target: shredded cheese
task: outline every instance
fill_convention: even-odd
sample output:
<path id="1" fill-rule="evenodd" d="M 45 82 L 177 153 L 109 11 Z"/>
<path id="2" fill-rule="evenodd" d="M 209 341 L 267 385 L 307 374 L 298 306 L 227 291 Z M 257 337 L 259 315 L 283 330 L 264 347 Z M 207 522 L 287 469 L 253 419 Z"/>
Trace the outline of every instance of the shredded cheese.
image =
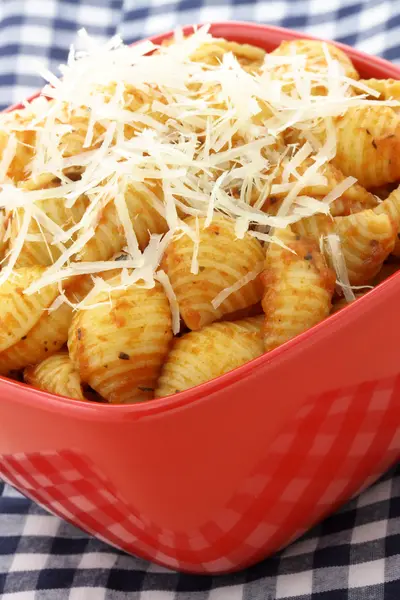
<path id="1" fill-rule="evenodd" d="M 324 45 L 327 70 L 307 70 L 304 55 L 276 56 L 266 55 L 264 64 L 251 72 L 243 67 L 232 52 L 225 52 L 219 62 L 212 64 L 192 56 L 214 42 L 208 26 L 196 28 L 188 38 L 178 30 L 172 44 L 159 47 L 148 40 L 128 48 L 118 36 L 101 45 L 81 30 L 78 48 L 71 47 L 66 65 L 60 66 L 60 77 L 43 70 L 42 75 L 48 83 L 39 98 L 26 104 L 22 111 L 0 115 L 2 132 L 7 135 L 0 159 L 0 210 L 21 220 L 0 274 L 0 285 L 11 275 L 25 242 L 43 241 L 50 253 L 55 246 L 61 255 L 24 293 L 32 295 L 51 283 L 60 285 L 60 295 L 52 308 L 71 302 L 62 290 L 62 281 L 83 274 L 93 276 L 94 286 L 88 297 L 73 307 L 86 310 L 101 291 L 110 296 L 110 284 L 99 276 L 102 271 L 120 269 L 120 290 L 135 284 L 150 288 L 160 281 L 170 302 L 175 334 L 179 331 L 179 309 L 167 274 L 159 268 L 165 249 L 174 237 L 187 234 L 193 241 L 191 273 L 199 273 L 200 217 L 208 227 L 217 213 L 233 218 L 238 239 L 248 234 L 266 243 L 280 243 L 269 229 L 284 228 L 306 216 L 330 213 L 330 205 L 356 182 L 349 176 L 320 200 L 308 196 L 304 188 L 326 184 L 323 168 L 336 154 L 335 118 L 354 106 L 373 106 L 379 94 L 364 84 L 348 78 Z M 113 202 L 125 242 L 126 261 L 81 262 L 80 255 L 94 234 L 108 203 Z M 135 217 L 130 211 L 125 194 L 129 188 L 145 196 L 166 224 L 165 234 L 151 234 L 148 246 L 141 252 L 135 233 Z M 26 175 L 34 179 L 45 176 L 59 181 L 57 188 L 25 189 L 7 177 L 19 147 L 17 132 L 27 129 L 35 134 L 35 155 L 26 168 Z M 84 197 L 86 208 L 78 221 L 60 225 L 52 220 L 39 203 L 55 197 L 64 199 L 66 208 L 71 208 Z M 337 236 L 331 235 L 326 238 L 342 291 L 348 299 L 354 297 Z M 214 308 L 258 275 L 262 266 L 220 293 L 212 302 Z M 292 128 L 306 143 L 290 145 L 283 143 L 283 134 Z M 268 197 L 281 195 L 275 213 L 268 213 Z M 190 228 L 184 220 L 186 215 L 195 216 L 195 228 Z M 33 219 L 41 232 L 34 235 L 29 228 Z M 400 107 L 400 103 L 390 99 L 379 104 Z M 281 79 L 275 76 L 276 70 L 285 67 Z M 323 143 L 319 142 L 321 127 L 326 134 Z M 317 94 L 320 85 L 326 90 L 326 96 Z M 11 234 L 8 221 L 6 236 Z M 155 191 L 162 190 L 162 199 Z"/>
<path id="2" fill-rule="evenodd" d="M 342 289 L 347 302 L 352 302 L 356 298 L 350 283 L 348 273 L 343 254 L 341 250 L 341 245 L 339 236 L 336 234 L 329 234 L 325 237 L 331 255 L 332 261 L 337 277 L 337 283 Z"/>
<path id="3" fill-rule="evenodd" d="M 263 269 L 263 264 L 261 261 L 256 267 L 256 268 L 248 273 L 232 285 L 226 288 L 219 293 L 212 301 L 212 305 L 215 310 L 232 294 L 236 292 L 260 275 Z"/>
<path id="4" fill-rule="evenodd" d="M 180 332 L 180 318 L 179 305 L 175 294 L 168 276 L 164 270 L 159 270 L 156 275 L 156 279 L 160 282 L 164 289 L 170 305 L 172 317 L 172 330 L 175 335 Z"/>

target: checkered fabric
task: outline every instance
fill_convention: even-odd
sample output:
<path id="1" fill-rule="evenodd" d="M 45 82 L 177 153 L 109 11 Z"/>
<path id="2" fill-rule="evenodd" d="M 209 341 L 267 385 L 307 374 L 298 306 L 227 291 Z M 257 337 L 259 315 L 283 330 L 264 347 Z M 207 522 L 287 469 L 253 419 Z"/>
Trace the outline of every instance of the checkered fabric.
<path id="1" fill-rule="evenodd" d="M 379 482 L 281 553 L 241 573 L 220 577 L 206 577 L 183 575 L 123 554 L 49 514 L 5 484 L 0 484 L 0 598 L 7 600 L 121 600 L 126 598 L 140 600 L 400 600 L 400 466 L 390 472 Z M 42 82 L 34 73 L 42 65 L 54 69 L 63 62 L 79 28 L 84 27 L 97 39 L 105 39 L 117 32 L 128 42 L 185 24 L 229 19 L 250 20 L 293 28 L 343 42 L 400 63 L 400 0 L 63 0 L 0 0 L 0 108 L 19 101 L 40 87 Z"/>
<path id="2" fill-rule="evenodd" d="M 135 600 L 397 600 L 400 596 L 400 466 L 390 472 L 375 485 L 282 552 L 242 572 L 232 575 L 209 577 L 179 574 L 122 553 L 91 537 L 56 517 L 50 515 L 6 485 L 0 494 L 0 597 L 4 600 L 121 600 L 128 598 Z"/>
<path id="3" fill-rule="evenodd" d="M 400 61 L 400 0 L 0 0 L 0 108 L 23 99 L 43 84 L 41 78 L 34 75 L 40 64 L 55 69 L 60 62 L 64 62 L 69 46 L 75 39 L 77 29 L 85 27 L 91 35 L 99 39 L 106 39 L 117 31 L 128 42 L 171 29 L 178 25 L 234 19 L 261 22 L 300 30 L 329 39 L 333 39 L 355 46 L 369 53 L 379 55 L 393 61 Z"/>

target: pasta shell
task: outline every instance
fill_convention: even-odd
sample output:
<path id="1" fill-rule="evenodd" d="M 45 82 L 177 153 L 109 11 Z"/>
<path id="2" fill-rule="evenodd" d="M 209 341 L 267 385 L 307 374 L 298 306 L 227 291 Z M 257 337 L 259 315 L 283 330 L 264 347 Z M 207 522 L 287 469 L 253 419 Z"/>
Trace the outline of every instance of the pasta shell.
<path id="1" fill-rule="evenodd" d="M 385 214 L 376 214 L 375 210 L 368 209 L 345 217 L 337 217 L 333 220 L 323 215 L 318 215 L 302 220 L 291 226 L 294 233 L 312 238 L 319 244 L 321 237 L 331 233 L 336 233 L 340 239 L 343 256 L 347 267 L 350 284 L 355 285 L 362 285 L 368 283 L 378 273 L 387 257 L 393 250 L 396 238 L 396 227 L 392 220 Z M 326 259 L 330 264 L 331 258 L 329 250 L 325 248 Z"/>
<path id="2" fill-rule="evenodd" d="M 73 312 L 69 306 L 63 305 L 49 314 L 48 309 L 59 295 L 58 285 L 54 284 L 47 286 L 37 293 L 27 296 L 23 291 L 45 272 L 44 266 L 17 269 L 0 288 L 0 373 L 5 374 L 13 370 L 19 370 L 31 364 L 36 364 L 58 351 L 66 342 Z"/>
<path id="3" fill-rule="evenodd" d="M 377 205 L 377 201 L 374 195 L 368 191 L 356 182 L 350 187 L 338 198 L 331 203 L 330 206 L 332 216 L 342 216 L 357 212 L 366 208 L 372 208 Z M 318 199 L 322 199 L 338 186 L 346 177 L 340 170 L 331 163 L 327 163 L 320 168 L 319 172 L 326 180 L 325 184 L 315 185 L 306 185 L 301 191 L 301 195 L 306 195 Z M 281 202 L 279 200 L 287 196 L 287 192 L 279 192 L 269 196 L 263 206 L 263 210 L 271 214 L 276 214 Z M 296 170 L 298 175 L 303 176 L 306 170 L 314 164 L 314 160 L 310 158 L 304 161 Z M 281 166 L 272 185 L 279 185 L 283 183 L 284 171 L 284 165 Z M 298 181 L 298 177 L 290 174 L 288 178 L 288 183 L 294 183 Z"/>
<path id="4" fill-rule="evenodd" d="M 232 322 L 226 322 L 214 323 L 198 331 L 194 331 L 174 340 L 173 346 L 163 367 L 161 375 L 156 388 L 155 397 L 167 396 L 190 388 L 215 378 L 244 364 L 261 355 L 264 351 L 261 330 L 264 316 L 260 316 Z"/>
<path id="5" fill-rule="evenodd" d="M 379 98 L 374 97 L 374 99 L 385 100 L 393 99 L 396 100 L 400 99 L 400 81 L 393 79 L 373 79 L 360 80 L 360 83 L 364 84 L 371 88 L 380 94 Z M 399 109 L 395 109 L 396 111 Z"/>
<path id="6" fill-rule="evenodd" d="M 48 358 L 36 366 L 27 367 L 24 372 L 24 379 L 26 383 L 36 388 L 58 395 L 80 400 L 84 400 L 79 374 L 74 368 L 67 352 L 62 352 L 54 355 Z"/>
<path id="7" fill-rule="evenodd" d="M 134 231 L 140 248 L 144 249 L 149 241 L 150 233 L 165 233 L 168 229 L 167 223 L 160 213 L 163 207 L 161 192 L 157 186 L 147 185 L 138 182 L 128 186 L 125 192 L 125 200 Z M 79 255 L 80 260 L 89 262 L 107 260 L 120 251 L 126 244 L 126 239 L 114 202 L 110 201 L 104 208 L 97 224 L 95 236 L 89 240 Z"/>
<path id="8" fill-rule="evenodd" d="M 298 40 L 283 41 L 278 47 L 269 54 L 272 56 L 283 56 L 306 55 L 306 69 L 312 72 L 319 73 L 327 71 L 328 65 L 324 48 L 327 49 L 331 58 L 339 62 L 345 75 L 350 78 L 355 80 L 359 80 L 359 75 L 349 57 L 340 49 L 335 45 L 315 40 L 302 39 Z M 289 67 L 285 65 L 281 65 L 274 68 L 276 77 L 281 78 L 289 71 Z M 322 95 L 326 93 L 326 87 L 319 85 L 314 87 L 313 91 L 317 94 Z"/>
<path id="9" fill-rule="evenodd" d="M 395 190 L 391 192 L 387 198 L 377 206 L 374 212 L 378 214 L 386 214 L 390 218 L 394 225 L 396 229 L 397 235 L 395 240 L 395 244 L 392 252 L 395 256 L 400 257 L 400 192 L 400 188 L 396 188 Z"/>
<path id="10" fill-rule="evenodd" d="M 191 60 L 217 66 L 220 64 L 224 54 L 231 52 L 239 62 L 243 68 L 252 69 L 256 70 L 263 62 L 265 55 L 265 51 L 255 46 L 247 44 L 241 44 L 223 39 L 213 39 L 211 42 L 203 45 L 191 56 Z"/>
<path id="11" fill-rule="evenodd" d="M 94 124 L 90 146 L 87 146 L 86 138 L 89 124 L 89 116 L 86 107 L 75 107 L 72 112 L 70 106 L 66 105 L 65 112 L 56 124 L 65 124 L 70 125 L 70 130 L 61 136 L 59 146 L 64 157 L 69 157 L 98 148 L 102 144 L 105 128 L 101 123 L 97 122 Z M 143 91 L 125 83 L 125 89 L 123 95 L 124 105 L 124 109 L 134 112 L 138 110 L 145 104 L 150 104 L 156 98 L 161 101 L 160 95 L 157 90 L 152 90 L 152 96 Z M 105 86 L 98 86 L 98 90 L 99 96 L 103 97 L 106 105 L 116 94 L 117 83 L 112 83 Z M 124 126 L 124 133 L 127 139 L 132 137 L 136 131 L 143 129 L 142 123 L 135 123 L 133 118 L 132 121 Z"/>
<path id="12" fill-rule="evenodd" d="M 364 188 L 378 187 L 400 179 L 400 117 L 390 107 L 373 105 L 349 108 L 343 116 L 336 118 L 335 125 L 337 140 L 337 152 L 333 162 L 344 174 L 355 176 Z"/>
<path id="13" fill-rule="evenodd" d="M 10 142 L 10 135 L 14 136 L 16 143 L 15 154 L 8 167 L 6 175 L 16 183 L 25 179 L 29 174 L 29 164 L 33 157 L 35 149 L 36 137 L 35 131 L 30 128 L 28 113 L 24 110 L 19 110 L 1 114 L 0 129 L 0 157 L 2 157 L 5 150 Z M 7 129 L 11 129 L 11 134 L 1 130 L 2 123 Z"/>
<path id="14" fill-rule="evenodd" d="M 260 279 L 256 277 L 229 295 L 217 308 L 213 307 L 212 302 L 220 292 L 237 283 L 245 276 L 259 268 L 264 259 L 264 251 L 260 243 L 248 234 L 242 239 L 236 239 L 234 221 L 221 216 L 216 216 L 210 226 L 204 229 L 205 218 L 199 218 L 199 243 L 198 255 L 199 273 L 194 275 L 191 271 L 191 266 L 194 249 L 194 243 L 188 235 L 183 235 L 174 239 L 167 248 L 162 265 L 170 280 L 179 304 L 181 316 L 189 329 L 196 330 L 219 319 L 225 314 L 251 306 L 261 300 L 262 290 Z M 196 223 L 194 218 L 189 218 L 185 221 L 189 227 L 195 229 Z"/>
<path id="15" fill-rule="evenodd" d="M 275 233 L 287 248 L 282 247 L 275 243 L 269 244 L 266 256 L 265 267 L 262 277 L 265 288 L 262 304 L 265 315 L 263 331 L 265 351 L 270 351 L 316 324 L 328 316 L 331 308 L 331 303 L 335 282 L 335 273 L 329 268 L 323 255 L 319 252 L 318 245 L 312 240 L 297 236 L 289 230 L 279 230 Z"/>
<path id="16" fill-rule="evenodd" d="M 396 238 L 396 229 L 388 216 L 383 214 L 376 215 L 374 211 L 366 210 L 347 217 L 338 217 L 335 221 L 336 231 L 342 242 L 342 250 L 347 266 L 350 283 L 354 285 L 361 285 L 369 283 L 380 270 L 384 261 L 393 250 Z"/>
<path id="17" fill-rule="evenodd" d="M 32 219 L 28 231 L 28 235 L 37 235 L 40 239 L 37 241 L 25 241 L 17 260 L 16 264 L 16 268 L 26 267 L 39 265 L 48 266 L 52 265 L 61 255 L 61 251 L 59 247 L 50 244 L 46 239 L 48 232 L 45 226 L 41 226 L 37 220 Z M 88 203 L 84 197 L 80 197 L 71 208 L 66 207 L 64 198 L 56 196 L 58 185 L 53 182 L 49 182 L 46 186 L 38 185 L 29 189 L 48 189 L 54 186 L 55 197 L 35 202 L 35 205 L 54 223 L 63 230 L 67 230 L 75 224 L 80 221 L 85 212 Z M 13 216 L 11 224 L 10 248 L 12 248 L 19 231 L 21 222 L 23 218 L 23 209 L 19 209 Z M 75 237 L 64 245 L 68 248 Z"/>
<path id="18" fill-rule="evenodd" d="M 172 337 L 171 314 L 169 303 L 161 285 L 157 283 L 153 289 L 147 289 L 135 286 L 122 290 L 111 291 L 111 307 L 108 301 L 108 294 L 102 292 L 92 303 L 104 302 L 105 304 L 91 309 L 77 312 L 70 328 L 68 344 L 71 359 L 83 382 L 88 384 L 104 398 L 111 403 L 126 403 L 142 401 L 152 398 L 161 367 L 167 355 Z"/>
<path id="19" fill-rule="evenodd" d="M 24 290 L 44 273 L 45 269 L 42 267 L 34 267 L 20 269 L 11 274 L 7 281 L 0 286 L 0 353 L 12 346 L 22 338 L 27 335 L 32 328 L 38 323 L 43 315 L 43 311 L 50 306 L 58 295 L 58 289 L 56 284 L 50 285 L 44 288 L 41 292 L 29 296 L 24 294 Z"/>

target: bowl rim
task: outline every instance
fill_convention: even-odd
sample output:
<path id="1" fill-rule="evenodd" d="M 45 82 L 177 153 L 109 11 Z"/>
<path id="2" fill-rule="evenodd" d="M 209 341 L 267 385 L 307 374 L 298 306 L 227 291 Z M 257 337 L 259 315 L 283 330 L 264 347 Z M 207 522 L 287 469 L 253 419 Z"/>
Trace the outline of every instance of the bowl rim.
<path id="1" fill-rule="evenodd" d="M 0 389 L 8 389 L 11 395 L 19 390 L 23 391 L 23 395 L 30 394 L 37 407 L 56 412 L 86 416 L 96 420 L 120 420 L 121 416 L 137 419 L 181 408 L 193 403 L 207 400 L 208 396 L 241 380 L 271 364 L 278 363 L 277 359 L 284 356 L 298 345 L 312 340 L 316 341 L 330 332 L 346 326 L 356 315 L 364 310 L 374 310 L 374 306 L 382 302 L 386 296 L 391 296 L 397 288 L 400 294 L 400 272 L 396 272 L 362 297 L 275 349 L 232 370 L 211 380 L 173 395 L 142 402 L 127 404 L 114 404 L 91 402 L 83 402 L 37 389 L 23 383 L 0 376 Z M 310 39 L 332 43 L 340 48 L 349 56 L 356 59 L 367 67 L 375 66 L 383 68 L 392 77 L 400 79 L 400 67 L 382 58 L 373 56 L 339 42 L 324 39 L 295 30 L 251 22 L 233 21 L 217 21 L 210 24 L 210 31 L 221 29 L 229 31 L 229 37 L 234 39 L 236 34 L 246 35 L 252 32 L 260 34 L 277 33 L 283 40 Z M 169 31 L 164 33 L 144 38 L 134 43 L 139 43 L 145 39 L 157 44 L 172 36 L 174 32 Z M 22 108 L 24 104 L 20 103 L 6 108 L 4 112 L 9 112 Z M 188 33 L 200 25 L 187 25 L 182 28 L 184 33 Z M 41 91 L 37 91 L 26 100 L 29 102 L 40 95 Z M 26 402 L 14 396 L 13 401 Z M 0 403 L 3 397 L 0 393 Z"/>

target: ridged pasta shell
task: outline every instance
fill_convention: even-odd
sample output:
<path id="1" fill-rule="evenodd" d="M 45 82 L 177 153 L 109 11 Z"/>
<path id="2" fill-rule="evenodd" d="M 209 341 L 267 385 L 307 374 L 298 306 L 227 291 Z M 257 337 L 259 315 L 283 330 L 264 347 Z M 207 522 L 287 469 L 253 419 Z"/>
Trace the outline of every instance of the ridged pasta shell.
<path id="1" fill-rule="evenodd" d="M 3 121 L 7 127 L 13 127 L 14 122 L 16 129 L 12 133 L 15 137 L 17 142 L 15 154 L 7 170 L 7 176 L 16 183 L 25 179 L 29 174 L 28 166 L 34 155 L 36 139 L 36 132 L 29 128 L 29 120 L 26 115 L 24 110 L 19 110 L 9 113 L 4 113 L 1 116 L 0 129 Z M 10 135 L 4 131 L 0 131 L 0 157 L 2 157 L 3 153 L 9 142 Z M 18 129 L 23 125 L 25 129 Z"/>
<path id="2" fill-rule="evenodd" d="M 361 185 L 368 189 L 396 181 L 400 178 L 400 116 L 395 113 L 391 107 L 374 105 L 349 108 L 343 116 L 335 118 L 335 126 L 337 138 L 337 152 L 333 162 L 344 174 L 356 177 Z"/>
<path id="3" fill-rule="evenodd" d="M 26 383 L 36 388 L 58 395 L 80 400 L 84 400 L 79 374 L 74 368 L 67 352 L 62 352 L 54 355 L 46 359 L 38 365 L 27 367 L 24 372 L 24 379 Z"/>
<path id="4" fill-rule="evenodd" d="M 382 202 L 378 205 L 374 211 L 377 214 L 386 214 L 391 220 L 396 228 L 397 235 L 395 241 L 395 245 L 391 253 L 395 256 L 400 257 L 400 238 L 399 240 L 400 232 L 400 188 L 398 187 L 390 193 L 388 197 Z"/>
<path id="5" fill-rule="evenodd" d="M 176 238 L 168 246 L 163 261 L 163 267 L 168 275 L 179 304 L 181 316 L 189 329 L 196 330 L 219 319 L 225 314 L 251 306 L 261 300 L 262 288 L 260 280 L 256 277 L 237 291 L 228 296 L 217 308 L 213 308 L 212 301 L 220 292 L 238 282 L 246 275 L 257 268 L 264 261 L 264 251 L 260 243 L 254 238 L 247 234 L 241 239 L 236 238 L 233 220 L 217 215 L 208 228 L 204 229 L 205 218 L 199 218 L 199 237 L 200 243 L 198 253 L 199 272 L 195 275 L 191 271 L 191 266 L 194 244 L 187 234 Z M 184 222 L 195 230 L 195 219 L 190 217 Z"/>
<path id="6" fill-rule="evenodd" d="M 331 203 L 330 207 L 332 216 L 342 216 L 357 212 L 366 208 L 372 208 L 377 205 L 377 201 L 374 195 L 368 191 L 356 182 L 350 187 L 338 198 Z M 301 191 L 301 195 L 306 195 L 318 199 L 322 199 L 346 178 L 344 174 L 336 167 L 332 163 L 327 163 L 320 168 L 319 172 L 326 180 L 326 184 L 316 185 L 306 185 Z M 268 197 L 262 209 L 271 214 L 276 214 L 280 204 L 279 200 L 285 197 L 287 193 L 280 192 Z M 308 168 L 314 164 L 314 160 L 308 157 L 297 169 L 298 175 L 302 176 Z M 277 175 L 273 182 L 274 185 L 283 183 L 283 176 L 284 166 L 282 165 L 278 171 Z M 288 182 L 293 183 L 298 181 L 298 177 L 290 174 Z"/>
<path id="7" fill-rule="evenodd" d="M 374 276 L 378 273 L 387 257 L 393 250 L 396 239 L 397 228 L 392 219 L 385 214 L 376 214 L 378 208 L 373 210 L 368 209 L 345 217 L 336 217 L 333 221 L 329 216 L 319 215 L 304 219 L 291 226 L 293 231 L 300 235 L 309 237 L 319 243 L 321 236 L 331 233 L 335 233 L 339 236 L 341 243 L 341 248 L 348 272 L 349 280 L 352 285 L 361 285 L 369 283 Z M 329 250 L 325 248 L 327 262 L 331 260 Z"/>
<path id="8" fill-rule="evenodd" d="M 70 208 L 66 207 L 64 198 L 56 196 L 58 186 L 54 186 L 55 197 L 35 202 L 35 205 L 39 208 L 57 225 L 63 230 L 67 230 L 75 224 L 80 221 L 85 212 L 87 205 L 87 200 L 83 197 L 78 198 L 74 205 Z M 25 241 L 17 260 L 16 264 L 16 268 L 26 267 L 39 265 L 48 266 L 52 265 L 61 255 L 61 251 L 56 245 L 51 245 L 45 241 Z M 23 209 L 18 209 L 12 219 L 10 242 L 9 243 L 11 249 L 19 231 L 23 216 Z M 36 220 L 32 219 L 31 223 L 28 230 L 29 235 L 35 234 L 43 237 L 47 233 L 45 228 L 39 226 Z M 52 187 L 51 185 L 42 186 L 43 190 Z M 72 240 L 64 245 L 68 247 L 72 244 Z"/>
<path id="9" fill-rule="evenodd" d="M 264 351 L 261 330 L 264 316 L 260 316 L 237 321 L 214 323 L 198 331 L 190 332 L 181 337 L 174 340 L 173 346 L 163 367 L 161 375 L 156 388 L 155 397 L 167 396 L 190 388 L 215 378 L 244 364 L 261 355 Z"/>
<path id="10" fill-rule="evenodd" d="M 20 269 L 13 272 L 5 283 L 0 286 L 0 353 L 11 347 L 23 337 L 27 335 L 43 316 L 43 311 L 50 306 L 58 295 L 58 289 L 56 284 L 47 286 L 38 293 L 31 295 L 24 294 L 24 290 L 44 273 L 45 268 L 37 266 L 38 267 L 24 268 Z"/>
<path id="11" fill-rule="evenodd" d="M 354 285 L 362 285 L 370 282 L 380 270 L 383 263 L 393 250 L 396 238 L 397 229 L 389 217 L 384 214 L 377 214 L 369 209 L 346 217 L 338 217 L 335 221 L 336 231 L 342 241 L 342 249 L 348 271 L 350 283 Z"/>
<path id="12" fill-rule="evenodd" d="M 374 97 L 374 99 L 383 100 L 387 100 L 392 99 L 396 100 L 400 99 L 400 81 L 391 78 L 387 79 L 373 79 L 361 79 L 360 83 L 364 84 L 376 91 L 380 93 L 380 95 L 378 98 Z M 399 111 L 396 108 L 395 111 Z"/>
<path id="13" fill-rule="evenodd" d="M 125 199 L 132 224 L 139 246 L 143 250 L 149 241 L 150 233 L 165 233 L 168 229 L 167 223 L 156 207 L 162 205 L 162 196 L 158 187 L 150 184 L 142 184 L 138 182 L 128 186 L 125 192 Z M 126 240 L 122 226 L 120 222 L 114 202 L 110 201 L 104 208 L 96 228 L 95 235 L 85 246 L 78 256 L 80 260 L 89 262 L 107 260 L 120 251 L 126 244 Z"/>
<path id="14" fill-rule="evenodd" d="M 223 39 L 214 39 L 209 43 L 204 44 L 197 49 L 195 53 L 191 55 L 191 60 L 217 66 L 219 65 L 224 54 L 231 52 L 239 62 L 243 68 L 253 68 L 254 70 L 259 67 L 262 63 L 266 54 L 264 50 L 255 46 L 247 44 L 241 44 Z"/>
<path id="15" fill-rule="evenodd" d="M 346 76 L 355 80 L 359 80 L 359 75 L 349 57 L 340 49 L 332 44 L 315 40 L 301 39 L 299 40 L 283 41 L 277 48 L 270 53 L 273 56 L 283 56 L 306 55 L 306 69 L 313 72 L 326 72 L 328 65 L 324 49 L 325 45 L 331 58 L 339 62 Z M 288 66 L 282 65 L 274 68 L 276 76 L 280 78 L 286 74 L 289 70 Z M 322 95 L 326 93 L 326 89 L 321 85 L 313 88 L 313 92 Z"/>
<path id="16" fill-rule="evenodd" d="M 111 292 L 111 306 L 107 303 L 92 309 L 79 311 L 75 315 L 70 329 L 68 344 L 71 359 L 83 382 L 88 384 L 104 398 L 111 403 L 125 403 L 142 401 L 152 398 L 161 367 L 167 355 L 172 337 L 171 314 L 169 303 L 161 285 L 157 283 L 153 289 L 147 289 L 134 286 L 124 290 L 115 290 Z M 101 293 L 92 303 L 107 302 L 109 294 Z"/>
<path id="17" fill-rule="evenodd" d="M 284 248 L 274 243 L 268 246 L 262 278 L 265 288 L 262 304 L 265 315 L 263 331 L 265 351 L 270 351 L 316 324 L 328 316 L 331 308 L 331 303 L 335 282 L 335 273 L 328 266 L 317 245 L 313 240 L 297 236 L 289 230 L 277 230 L 275 234 L 289 249 Z"/>
<path id="18" fill-rule="evenodd" d="M 0 373 L 5 374 L 12 370 L 19 370 L 29 365 L 38 363 L 59 350 L 66 342 L 73 312 L 69 306 L 63 305 L 51 313 L 47 310 L 59 295 L 58 285 L 54 284 L 46 286 L 39 292 L 29 296 L 24 294 L 24 290 L 44 273 L 45 267 L 37 267 L 16 269 L 6 282 L 0 286 Z"/>

